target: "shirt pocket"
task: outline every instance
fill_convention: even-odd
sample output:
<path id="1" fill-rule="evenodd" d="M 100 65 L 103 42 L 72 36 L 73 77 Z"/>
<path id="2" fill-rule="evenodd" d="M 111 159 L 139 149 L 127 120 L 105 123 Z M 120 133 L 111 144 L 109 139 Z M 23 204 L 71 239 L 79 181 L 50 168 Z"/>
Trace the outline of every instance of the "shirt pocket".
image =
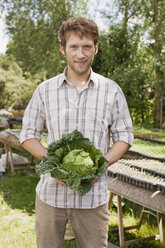
<path id="1" fill-rule="evenodd" d="M 94 134 L 99 135 L 104 135 L 105 133 L 108 134 L 109 132 L 109 127 L 111 123 L 110 106 L 103 101 L 103 100 L 98 103 L 94 100 L 92 101 L 91 101 L 87 108 L 85 117 L 86 127 L 87 131 L 91 133 L 93 132 Z"/>

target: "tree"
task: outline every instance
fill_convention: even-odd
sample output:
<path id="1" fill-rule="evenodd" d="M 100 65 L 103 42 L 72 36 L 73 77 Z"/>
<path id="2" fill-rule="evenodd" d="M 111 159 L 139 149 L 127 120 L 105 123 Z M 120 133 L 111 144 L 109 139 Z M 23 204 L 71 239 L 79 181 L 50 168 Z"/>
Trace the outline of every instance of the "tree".
<path id="1" fill-rule="evenodd" d="M 110 76 L 114 73 L 117 68 L 124 64 L 126 68 L 128 67 L 136 54 L 138 48 L 139 40 L 138 26 L 137 26 L 132 29 L 130 28 L 126 30 L 128 31 L 123 30 L 123 26 L 119 24 L 115 24 L 109 28 L 108 32 L 102 34 L 100 38 L 100 41 L 99 52 L 94 64 L 94 68 L 100 73 L 104 74 L 106 76 Z"/>
<path id="2" fill-rule="evenodd" d="M 148 43 L 150 49 L 149 53 L 153 55 L 153 65 L 155 73 L 155 86 L 154 109 L 154 126 L 158 128 L 162 127 L 163 102 L 165 97 L 165 89 L 164 84 L 165 78 L 164 69 L 165 71 L 164 62 L 164 57 L 163 50 L 164 52 L 165 43 L 163 35 L 165 31 L 165 1 L 159 0 L 147 0 L 149 1 L 141 0 L 136 1 L 132 0 L 119 0 L 119 5 L 121 9 L 125 9 L 124 23 L 128 20 L 127 15 L 128 17 L 128 9 L 131 4 L 132 13 L 131 17 L 137 18 L 138 21 L 143 20 L 143 30 L 146 30 L 146 39 L 153 40 L 152 46 Z"/>
<path id="3" fill-rule="evenodd" d="M 12 58 L 5 55 L 1 55 L 0 58 L 0 83 L 1 93 L 0 104 L 0 108 L 8 108 L 10 107 L 18 109 L 24 109 L 28 103 L 31 97 L 39 82 L 38 80 L 34 78 L 29 79 L 31 78 L 26 79 L 23 75 L 22 69 L 20 68 L 16 62 Z"/>
<path id="4" fill-rule="evenodd" d="M 165 98 L 165 83 L 164 85 L 165 78 L 164 74 L 165 68 L 165 52 L 164 54 L 165 43 L 163 36 L 165 29 L 165 2 L 160 0 L 117 0 L 116 3 L 116 16 L 119 16 L 115 20 L 115 15 L 111 16 L 107 14 L 109 10 L 105 10 L 108 17 L 110 26 L 109 31 L 101 37 L 101 41 L 103 41 L 103 46 L 100 46 L 100 58 L 96 59 L 95 67 L 97 71 L 102 71 L 105 75 L 115 79 L 122 87 L 125 93 L 133 115 L 136 116 L 136 123 L 139 118 L 142 120 L 137 122 L 143 125 L 146 120 L 146 113 L 150 113 L 149 124 L 153 123 L 152 114 L 154 117 L 154 123 L 155 127 L 161 127 L 163 122 L 162 115 L 163 102 Z M 136 93 L 134 91 L 132 85 L 139 92 L 140 100 L 144 102 L 144 104 L 138 102 L 138 98 L 135 98 Z M 139 117 L 135 114 L 135 110 L 131 109 L 135 103 L 137 113 L 139 113 Z M 146 41 L 145 45 L 142 40 Z M 145 54 L 146 60 L 143 55 L 143 54 Z M 134 92 L 132 95 L 131 91 Z"/>
<path id="5" fill-rule="evenodd" d="M 130 21 L 132 20 L 139 15 L 141 6 L 140 7 L 140 2 L 142 1 L 136 0 L 115 0 L 115 2 L 118 7 L 118 9 L 123 16 L 123 22 L 122 20 L 123 29 L 126 30 L 127 30 L 127 29 L 129 22 Z"/>
<path id="6" fill-rule="evenodd" d="M 165 83 L 165 72 L 164 74 L 165 67 L 163 63 L 163 49 L 165 46 L 164 35 L 163 35 L 165 31 L 165 1 L 155 0 L 153 2 L 154 11 L 153 16 L 153 37 L 155 42 L 154 43 L 153 49 L 155 60 L 155 70 L 156 74 L 155 87 L 155 127 L 161 128 L 162 126 L 162 111 L 163 105 L 162 103 L 165 96 L 165 91 L 164 93 L 165 87 L 163 86 Z"/>
<path id="7" fill-rule="evenodd" d="M 61 72 L 63 68 L 65 62 L 59 50 L 59 30 L 61 23 L 74 13 L 74 14 L 78 14 L 81 9 L 85 6 L 86 1 L 80 0 L 69 0 L 71 1 L 63 0 L 54 1 L 44 0 L 16 0 L 2 0 L 1 9 L 3 8 L 7 11 L 6 18 L 6 22 L 8 31 L 12 38 L 7 50 L 7 54 L 13 55 L 19 65 L 23 70 L 23 72 L 29 72 L 33 75 L 37 74 L 46 75 L 46 77 L 51 77 Z"/>
<path id="8" fill-rule="evenodd" d="M 154 76 L 152 64 L 152 56 L 148 53 L 147 53 L 145 45 L 143 43 L 139 44 L 139 36 L 138 27 L 133 29 L 127 28 L 127 34 L 123 33 L 123 26 L 116 25 L 110 28 L 108 33 L 100 37 L 100 49 L 96 58 L 95 59 L 93 69 L 97 72 L 102 74 L 105 76 L 110 78 L 118 83 L 124 92 L 126 97 L 134 124 L 141 125 L 141 126 L 153 124 L 153 117 L 152 113 L 153 105 L 153 99 L 151 99 L 151 95 L 153 91 L 154 87 Z"/>

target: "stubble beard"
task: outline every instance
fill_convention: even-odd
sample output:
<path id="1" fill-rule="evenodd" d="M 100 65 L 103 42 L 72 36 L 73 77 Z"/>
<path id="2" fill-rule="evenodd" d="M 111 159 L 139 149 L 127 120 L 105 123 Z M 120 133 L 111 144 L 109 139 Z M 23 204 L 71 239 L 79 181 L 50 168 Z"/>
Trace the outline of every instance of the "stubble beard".
<path id="1" fill-rule="evenodd" d="M 93 63 L 93 60 L 89 61 L 88 61 L 86 65 L 85 65 L 83 69 L 83 66 L 79 68 L 77 67 L 79 66 L 74 65 L 74 61 L 73 63 L 68 62 L 69 67 L 73 70 L 72 71 L 79 75 L 82 75 L 87 73 L 90 69 Z"/>

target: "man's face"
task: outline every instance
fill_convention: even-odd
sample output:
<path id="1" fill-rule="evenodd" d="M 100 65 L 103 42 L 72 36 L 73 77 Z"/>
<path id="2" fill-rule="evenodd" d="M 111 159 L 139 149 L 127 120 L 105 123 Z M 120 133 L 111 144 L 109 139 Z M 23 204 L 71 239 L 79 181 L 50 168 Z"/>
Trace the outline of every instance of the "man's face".
<path id="1" fill-rule="evenodd" d="M 94 59 L 94 57 L 98 50 L 98 43 L 95 47 L 92 37 L 88 36 L 85 36 L 81 37 L 77 34 L 73 32 L 69 32 L 67 35 L 66 43 L 66 47 L 65 48 L 61 45 L 60 49 L 62 53 L 66 55 L 66 57 L 69 69 L 73 70 L 71 71 L 79 75 L 81 75 L 85 74 L 89 71 Z"/>

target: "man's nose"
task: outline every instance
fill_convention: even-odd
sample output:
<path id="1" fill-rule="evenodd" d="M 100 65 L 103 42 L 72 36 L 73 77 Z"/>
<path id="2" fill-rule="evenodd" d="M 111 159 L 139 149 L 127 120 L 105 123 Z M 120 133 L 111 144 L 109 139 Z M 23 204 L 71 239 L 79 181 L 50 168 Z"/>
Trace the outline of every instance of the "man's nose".
<path id="1" fill-rule="evenodd" d="M 83 48 L 79 48 L 78 50 L 77 48 L 77 57 L 80 58 L 81 58 L 85 57 L 84 53 Z"/>

